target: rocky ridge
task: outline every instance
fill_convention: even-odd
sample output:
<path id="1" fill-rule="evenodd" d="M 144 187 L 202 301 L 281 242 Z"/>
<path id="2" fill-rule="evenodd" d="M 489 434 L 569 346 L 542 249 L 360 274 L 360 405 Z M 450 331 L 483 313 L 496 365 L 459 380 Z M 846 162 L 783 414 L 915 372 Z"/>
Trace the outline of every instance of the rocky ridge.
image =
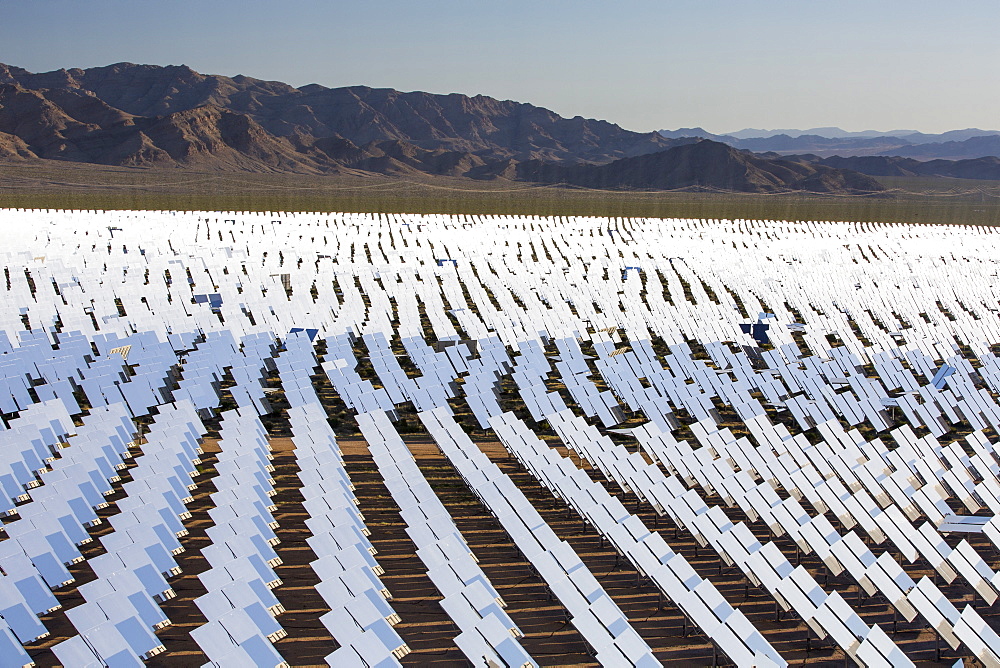
<path id="1" fill-rule="evenodd" d="M 483 96 L 445 95 L 363 87 L 329 88 L 315 84 L 299 87 L 242 76 L 204 75 L 184 66 L 158 66 L 121 63 L 104 67 L 36 73 L 0 63 L 0 160 L 45 159 L 133 167 L 167 167 L 313 174 L 354 173 L 523 180 L 594 187 L 646 189 L 686 188 L 767 192 L 806 190 L 817 192 L 876 192 L 882 188 L 874 179 L 833 167 L 759 158 L 712 141 L 633 132 L 606 121 L 563 117 L 538 106 Z"/>

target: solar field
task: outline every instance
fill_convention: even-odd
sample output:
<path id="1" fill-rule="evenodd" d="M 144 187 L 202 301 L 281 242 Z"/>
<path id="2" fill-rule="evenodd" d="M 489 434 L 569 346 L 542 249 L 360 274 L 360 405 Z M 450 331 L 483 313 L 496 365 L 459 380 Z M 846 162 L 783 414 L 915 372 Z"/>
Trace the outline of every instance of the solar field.
<path id="1" fill-rule="evenodd" d="M 992 227 L 831 222 L 404 214 L 12 210 L 1 211 L 0 289 L 0 642 L 4 665 L 129 666 L 660 665 L 1000 666 L 1000 520 L 1000 314 L 998 238 Z"/>

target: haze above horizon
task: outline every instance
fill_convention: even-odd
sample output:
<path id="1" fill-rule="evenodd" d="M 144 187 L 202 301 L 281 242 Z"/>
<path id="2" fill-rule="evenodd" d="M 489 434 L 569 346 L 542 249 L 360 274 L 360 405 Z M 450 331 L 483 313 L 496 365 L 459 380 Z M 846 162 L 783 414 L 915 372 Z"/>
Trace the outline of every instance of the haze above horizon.
<path id="1" fill-rule="evenodd" d="M 35 71 L 106 65 L 124 61 L 161 65 L 185 64 L 200 72 L 283 81 L 296 86 L 315 82 L 329 87 L 359 85 L 441 93 L 481 94 L 544 106 L 562 115 L 605 119 L 637 132 L 699 126 L 719 135 L 742 128 L 805 128 L 831 126 L 854 130 L 911 128 L 928 134 L 969 127 L 996 129 L 995 109 L 1000 106 L 1000 46 L 992 34 L 1000 16 L 1000 5 L 980 0 L 962 3 L 960 12 L 938 3 L 890 0 L 873 5 L 855 0 L 823 5 L 779 0 L 766 5 L 721 1 L 658 3 L 647 0 L 622 3 L 509 0 L 503 3 L 373 1 L 340 5 L 313 0 L 291 0 L 279 5 L 264 0 L 152 3 L 117 0 L 51 0 L 29 3 L 0 0 L 0 61 Z"/>

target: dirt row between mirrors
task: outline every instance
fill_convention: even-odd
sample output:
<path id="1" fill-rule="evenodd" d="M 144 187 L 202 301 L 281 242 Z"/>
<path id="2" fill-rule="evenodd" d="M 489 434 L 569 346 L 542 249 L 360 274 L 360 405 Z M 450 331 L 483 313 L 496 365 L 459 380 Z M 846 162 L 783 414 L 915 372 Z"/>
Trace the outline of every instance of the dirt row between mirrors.
<path id="1" fill-rule="evenodd" d="M 521 644 L 542 665 L 596 665 L 580 635 L 567 621 L 564 611 L 491 515 L 484 509 L 430 439 L 409 437 L 404 439 L 425 476 L 450 513 L 508 607 L 508 612 L 526 635 Z M 405 665 L 461 665 L 466 662 L 452 640 L 458 631 L 437 603 L 441 597 L 427 576 L 398 512 L 372 461 L 365 441 L 345 439 L 339 442 L 381 566 L 386 570 L 381 580 L 394 596 L 392 604 L 402 620 L 395 628 L 413 652 L 402 660 Z M 684 623 L 680 612 L 593 531 L 526 473 L 497 441 L 476 443 L 518 485 L 560 538 L 570 543 L 662 661 L 680 665 L 712 665 L 714 655 L 706 637 Z M 337 645 L 318 618 L 329 609 L 315 589 L 318 579 L 308 564 L 316 558 L 306 542 L 308 535 L 291 438 L 271 438 L 275 481 L 279 545 L 275 547 L 284 562 L 275 569 L 284 584 L 273 591 L 286 610 L 277 618 L 289 635 L 274 645 L 292 666 L 320 666 Z M 786 660 L 813 665 L 844 665 L 843 652 L 813 637 L 808 654 L 806 626 L 793 614 L 787 612 L 776 622 L 771 596 L 749 585 L 740 571 L 726 567 L 710 548 L 699 547 L 687 531 L 675 532 L 667 519 L 657 518 L 650 507 L 608 485 L 609 489 L 651 528 L 657 528 L 674 550 L 684 555 L 700 575 L 710 579 L 734 607 L 740 608 Z M 206 592 L 196 576 L 209 567 L 200 550 L 210 542 L 204 531 L 212 524 L 208 514 L 217 446 L 210 439 L 204 443 L 203 469 L 186 524 L 190 533 L 181 540 L 187 550 L 176 557 L 184 572 L 169 581 L 178 596 L 160 606 L 173 623 L 157 634 L 168 650 L 147 663 L 152 666 L 202 665 L 207 659 L 188 633 L 206 621 L 192 601 Z M 65 609 L 83 603 L 75 588 L 94 577 L 85 561 L 71 568 L 78 581 L 56 593 L 65 608 L 42 618 L 53 634 L 29 649 L 38 666 L 57 665 L 48 647 L 76 633 L 65 617 Z M 902 624 L 893 639 L 922 666 L 951 665 L 955 656 L 942 642 L 943 660 L 936 661 L 933 636 L 917 624 Z M 827 592 L 838 588 L 868 624 L 877 623 L 888 630 L 893 622 L 890 609 L 878 597 L 860 602 L 851 593 L 858 587 L 844 577 L 830 578 Z M 759 537 L 767 540 L 766 529 L 748 521 L 737 509 L 726 508 L 734 521 L 745 520 Z M 801 561 L 823 584 L 823 564 L 813 556 Z M 83 550 L 88 559 L 103 551 L 96 539 Z M 110 531 L 107 521 L 90 532 L 96 537 Z M 789 541 L 776 541 L 786 555 L 795 548 Z M 992 609 L 978 608 L 989 621 L 996 622 Z M 118 512 L 113 505 L 101 512 L 104 517 Z M 958 594 L 944 587 L 949 596 Z"/>

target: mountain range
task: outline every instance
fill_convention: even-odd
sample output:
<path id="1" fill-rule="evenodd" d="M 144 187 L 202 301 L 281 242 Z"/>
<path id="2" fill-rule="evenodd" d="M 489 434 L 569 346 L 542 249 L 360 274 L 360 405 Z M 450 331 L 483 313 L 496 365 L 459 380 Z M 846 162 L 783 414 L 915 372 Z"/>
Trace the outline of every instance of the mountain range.
<path id="1" fill-rule="evenodd" d="M 182 168 L 313 174 L 382 174 L 423 177 L 448 176 L 481 179 L 508 179 L 606 188 L 735 190 L 750 192 L 805 191 L 870 194 L 884 189 L 874 178 L 832 166 L 754 156 L 746 151 L 709 140 L 633 132 L 607 121 L 564 117 L 534 105 L 482 96 L 444 95 L 363 87 L 329 88 L 316 84 L 299 87 L 242 76 L 203 75 L 185 66 L 119 65 L 38 73 L 0 63 L 0 160 L 53 160 L 146 168 Z"/>
<path id="2" fill-rule="evenodd" d="M 711 139 L 742 149 L 758 152 L 773 152 L 782 154 L 809 153 L 822 156 L 863 156 L 868 155 L 909 157 L 920 160 L 948 159 L 958 160 L 1000 155 L 1000 131 L 971 128 L 935 134 L 928 134 L 905 130 L 848 132 L 835 127 L 804 130 L 767 130 L 747 129 L 724 135 L 717 135 L 698 127 L 659 131 L 664 137 L 677 140 L 694 137 Z"/>
<path id="3" fill-rule="evenodd" d="M 738 139 L 765 138 L 780 135 L 787 135 L 794 138 L 803 135 L 811 135 L 834 139 L 885 137 L 899 137 L 913 144 L 952 141 L 961 141 L 975 137 L 1000 134 L 1000 130 L 985 130 L 977 128 L 970 128 L 948 131 L 941 133 L 923 133 L 913 130 L 900 129 L 885 131 L 868 130 L 860 131 L 846 131 L 838 127 L 817 127 L 804 130 L 788 129 L 764 130 L 749 128 L 724 134 Z"/>
<path id="4" fill-rule="evenodd" d="M 885 189 L 878 182 L 856 171 L 805 160 L 792 161 L 781 158 L 763 158 L 718 142 L 704 140 L 697 143 L 683 145 L 664 151 L 620 160 L 604 165 L 565 165 L 532 161 L 518 165 L 516 175 L 523 180 L 546 183 L 562 183 L 589 188 L 611 189 L 627 187 L 656 190 L 687 189 L 771 193 L 792 190 L 828 193 L 855 192 L 878 192 Z"/>
<path id="5" fill-rule="evenodd" d="M 821 157 L 814 154 L 794 155 L 765 154 L 765 157 L 787 160 L 795 163 L 849 170 L 876 177 L 885 176 L 921 176 L 989 180 L 1000 180 L 1000 157 L 992 156 L 961 160 L 936 160 L 922 161 L 900 156 L 843 156 Z"/>
<path id="6" fill-rule="evenodd" d="M 328 88 L 315 84 L 299 87 L 240 76 L 203 75 L 185 66 L 163 67 L 122 63 L 105 67 L 63 70 L 38 74 L 0 64 L 1 101 L 8 121 L 12 112 L 21 122 L 0 127 L 41 150 L 39 157 L 77 159 L 110 142 L 122 146 L 122 153 L 112 157 L 136 164 L 148 164 L 183 157 L 162 145 L 173 127 L 187 147 L 186 158 L 197 162 L 199 153 L 211 153 L 218 138 L 233 149 L 255 140 L 260 143 L 258 158 L 277 167 L 294 154 L 301 170 L 324 170 L 330 153 L 350 152 L 373 145 L 374 157 L 382 157 L 383 142 L 400 142 L 423 150 L 469 154 L 488 160 L 499 159 L 602 162 L 662 150 L 678 143 L 655 133 L 633 133 L 609 122 L 577 118 L 567 119 L 541 107 L 482 96 L 440 95 L 363 87 Z"/>

